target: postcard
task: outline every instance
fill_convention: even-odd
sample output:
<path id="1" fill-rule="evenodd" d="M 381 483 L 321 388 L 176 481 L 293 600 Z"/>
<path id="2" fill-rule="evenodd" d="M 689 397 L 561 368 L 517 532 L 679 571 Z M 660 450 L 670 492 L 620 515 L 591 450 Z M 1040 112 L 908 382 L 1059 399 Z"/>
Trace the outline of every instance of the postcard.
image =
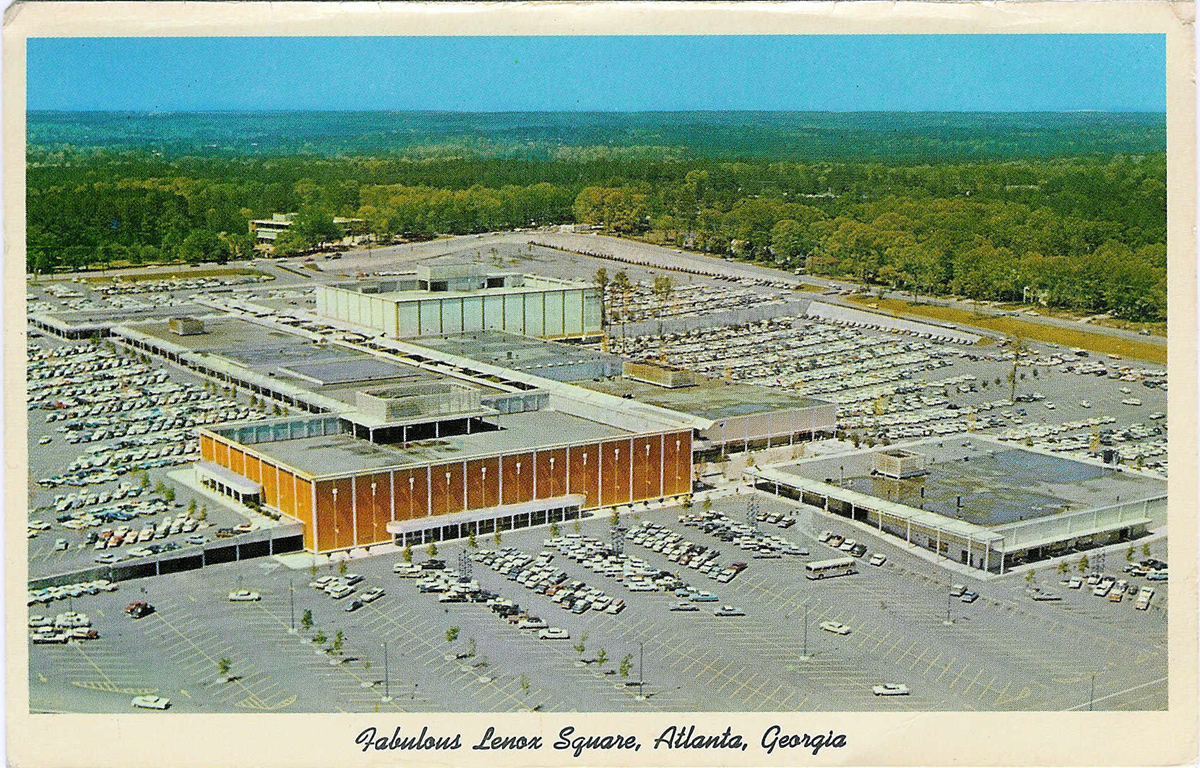
<path id="1" fill-rule="evenodd" d="M 1169 765 L 1196 760 L 1196 315 L 1194 6 L 1180 3 L 123 4 L 27 2 L 9 8 L 4 33 L 7 753 L 13 766 L 638 765 Z"/>

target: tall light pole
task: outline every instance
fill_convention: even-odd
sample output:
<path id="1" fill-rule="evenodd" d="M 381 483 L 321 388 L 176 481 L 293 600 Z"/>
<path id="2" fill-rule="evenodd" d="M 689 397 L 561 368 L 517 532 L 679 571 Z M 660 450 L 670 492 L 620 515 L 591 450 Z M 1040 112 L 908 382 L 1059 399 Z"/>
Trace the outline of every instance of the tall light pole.
<path id="1" fill-rule="evenodd" d="M 951 617 L 951 606 L 953 597 L 953 593 L 948 593 L 947 598 L 947 611 L 946 618 L 943 622 L 943 624 L 948 626 L 953 624 Z"/>
<path id="2" fill-rule="evenodd" d="M 641 701 L 645 701 L 644 690 L 644 641 L 639 641 L 639 694 L 637 699 Z"/>
<path id="3" fill-rule="evenodd" d="M 803 644 L 803 651 L 800 657 L 800 661 L 806 661 L 812 659 L 807 650 L 808 630 L 808 605 L 805 603 L 804 610 L 804 621 Z"/>
<path id="4" fill-rule="evenodd" d="M 390 702 L 393 700 L 390 694 L 390 686 L 389 675 L 388 658 L 387 641 L 382 642 L 384 661 L 385 681 L 385 694 L 380 700 L 385 703 Z M 415 696 L 415 686 L 414 688 L 414 698 Z"/>
<path id="5" fill-rule="evenodd" d="M 294 584 L 292 579 L 289 579 L 289 596 L 290 606 L 291 626 L 287 633 L 292 634 L 296 634 L 297 631 L 295 626 L 294 605 Z"/>

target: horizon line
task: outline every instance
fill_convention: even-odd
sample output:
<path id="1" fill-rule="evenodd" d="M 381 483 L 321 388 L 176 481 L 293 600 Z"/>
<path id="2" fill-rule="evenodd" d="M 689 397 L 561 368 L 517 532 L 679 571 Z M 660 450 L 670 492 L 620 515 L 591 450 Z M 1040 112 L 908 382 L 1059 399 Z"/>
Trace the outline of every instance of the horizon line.
<path id="1" fill-rule="evenodd" d="M 266 109 L 224 108 L 192 109 L 115 109 L 93 108 L 27 108 L 26 113 L 105 114 L 192 115 L 278 114 L 329 113 L 370 114 L 374 113 L 471 115 L 488 114 L 715 114 L 730 113 L 799 114 L 960 114 L 964 115 L 1045 114 L 1113 114 L 1166 115 L 1168 111 L 1093 108 L 1083 109 L 1017 109 L 995 110 L 915 109 L 805 109 L 742 108 L 648 109 L 615 110 L 611 109 L 481 109 L 476 110 L 419 108 L 407 109 L 385 108 L 322 108 L 299 107 Z"/>

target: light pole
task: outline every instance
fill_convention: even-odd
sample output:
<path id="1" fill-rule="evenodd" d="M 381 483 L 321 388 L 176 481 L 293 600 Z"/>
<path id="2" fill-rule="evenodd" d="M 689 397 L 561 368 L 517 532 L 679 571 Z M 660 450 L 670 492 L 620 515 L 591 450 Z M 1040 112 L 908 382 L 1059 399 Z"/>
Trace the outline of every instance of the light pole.
<path id="1" fill-rule="evenodd" d="M 644 688 L 644 642 L 639 642 L 639 693 L 636 700 L 645 701 Z"/>
<path id="2" fill-rule="evenodd" d="M 385 694 L 380 700 L 385 703 L 390 702 L 394 699 L 390 695 L 390 686 L 389 675 L 388 658 L 387 641 L 382 642 L 384 661 L 385 681 Z M 414 687 L 414 698 L 415 696 L 415 685 Z"/>
<path id="3" fill-rule="evenodd" d="M 943 622 L 943 624 L 948 626 L 953 624 L 951 617 L 951 606 L 953 597 L 953 593 L 948 593 L 947 598 L 947 611 L 946 618 Z"/>
<path id="4" fill-rule="evenodd" d="M 288 631 L 289 634 L 296 634 L 297 632 L 295 625 L 294 606 L 294 584 L 292 579 L 289 579 L 289 593 L 290 609 L 291 625 Z"/>
<path id="5" fill-rule="evenodd" d="M 804 605 L 804 622 L 803 645 L 803 651 L 800 657 L 800 661 L 807 661 L 811 659 L 810 655 L 807 648 L 808 634 L 808 620 L 809 608 L 807 604 Z"/>

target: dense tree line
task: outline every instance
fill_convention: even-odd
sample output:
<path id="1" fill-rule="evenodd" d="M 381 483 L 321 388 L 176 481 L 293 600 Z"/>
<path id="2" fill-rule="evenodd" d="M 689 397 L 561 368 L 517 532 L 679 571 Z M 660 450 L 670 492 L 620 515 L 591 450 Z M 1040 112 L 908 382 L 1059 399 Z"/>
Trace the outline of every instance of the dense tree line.
<path id="1" fill-rule="evenodd" d="M 815 274 L 844 276 L 924 294 L 954 293 L 980 299 L 1020 299 L 1031 294 L 1053 305 L 1135 319 L 1163 319 L 1166 309 L 1166 223 L 1165 156 L 1161 154 L 905 165 L 874 162 L 796 163 L 710 159 L 629 159 L 615 152 L 576 153 L 572 161 L 476 157 L 161 157 L 138 151 L 76 152 L 62 148 L 30 152 L 27 179 L 29 269 L 40 271 L 116 262 L 220 260 L 253 252 L 247 221 L 277 212 L 300 211 L 295 235 L 281 243 L 286 250 L 301 249 L 333 236 L 332 215 L 365 219 L 365 230 L 382 239 L 468 233 L 572 222 L 741 259 L 806 269 Z"/>

